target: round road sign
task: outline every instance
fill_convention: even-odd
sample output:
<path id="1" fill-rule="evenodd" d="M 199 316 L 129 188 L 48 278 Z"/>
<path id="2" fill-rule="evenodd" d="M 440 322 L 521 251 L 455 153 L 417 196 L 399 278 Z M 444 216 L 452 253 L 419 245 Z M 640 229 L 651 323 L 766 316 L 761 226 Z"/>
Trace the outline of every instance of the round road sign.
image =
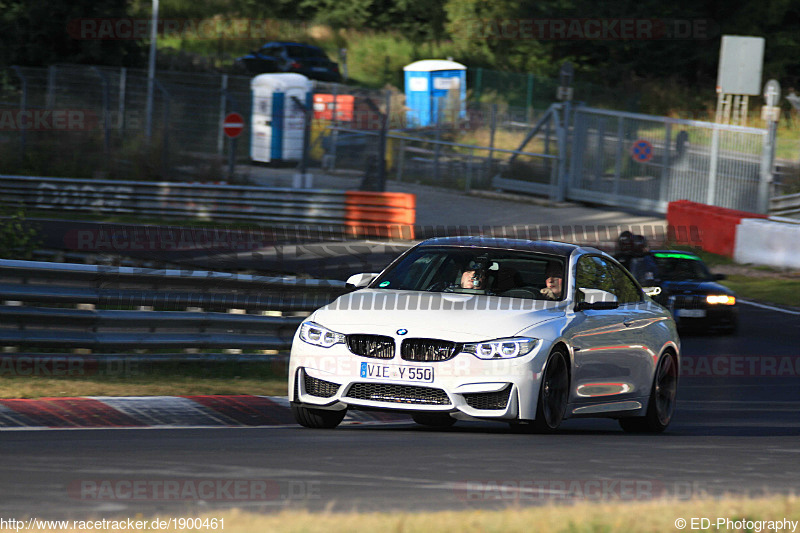
<path id="1" fill-rule="evenodd" d="M 653 154 L 653 150 L 652 146 L 649 141 L 643 140 L 637 140 L 633 145 L 631 149 L 631 153 L 634 160 L 638 162 L 647 162 L 652 158 Z"/>
<path id="2" fill-rule="evenodd" d="M 230 113 L 224 118 L 223 128 L 225 135 L 230 138 L 236 138 L 242 133 L 244 126 L 244 118 L 239 113 Z"/>

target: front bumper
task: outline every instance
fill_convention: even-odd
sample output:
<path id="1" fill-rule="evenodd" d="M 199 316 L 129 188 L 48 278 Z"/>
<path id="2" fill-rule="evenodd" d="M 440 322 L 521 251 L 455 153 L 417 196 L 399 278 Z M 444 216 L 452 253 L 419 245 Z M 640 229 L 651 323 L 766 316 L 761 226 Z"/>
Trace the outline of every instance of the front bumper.
<path id="1" fill-rule="evenodd" d="M 735 329 L 738 324 L 738 306 L 710 306 L 702 308 L 678 308 L 673 310 L 673 315 L 679 328 L 695 330 L 721 328 Z"/>
<path id="2" fill-rule="evenodd" d="M 483 360 L 468 354 L 460 354 L 447 361 L 429 362 L 405 361 L 399 358 L 383 360 L 353 355 L 343 344 L 326 349 L 316 349 L 296 340 L 293 347 L 290 365 L 289 383 L 290 399 L 305 406 L 332 410 L 353 409 L 380 410 L 411 413 L 420 412 L 450 413 L 456 419 L 534 419 L 542 367 L 548 351 L 541 341 L 531 353 L 519 358 Z M 432 379 L 428 382 L 417 382 L 396 378 L 397 373 L 407 376 L 411 367 L 416 371 L 430 369 Z M 391 367 L 395 372 L 395 377 L 387 377 L 389 371 L 378 377 L 371 377 L 372 370 Z M 365 372 L 365 364 L 370 366 L 370 372 Z"/>

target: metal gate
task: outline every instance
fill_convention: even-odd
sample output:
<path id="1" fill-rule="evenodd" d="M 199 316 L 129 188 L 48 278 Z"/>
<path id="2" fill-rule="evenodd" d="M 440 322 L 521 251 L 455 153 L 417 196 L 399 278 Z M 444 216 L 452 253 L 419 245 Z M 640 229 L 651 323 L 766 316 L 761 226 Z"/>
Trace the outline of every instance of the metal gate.
<path id="1" fill-rule="evenodd" d="M 771 162 L 765 162 L 762 157 L 767 130 L 582 107 L 575 107 L 570 147 L 570 161 L 568 175 L 559 177 L 567 180 L 566 198 L 574 200 L 636 208 L 664 213 L 670 201 L 684 199 L 712 205 L 757 212 L 765 212 L 769 192 L 766 182 Z"/>

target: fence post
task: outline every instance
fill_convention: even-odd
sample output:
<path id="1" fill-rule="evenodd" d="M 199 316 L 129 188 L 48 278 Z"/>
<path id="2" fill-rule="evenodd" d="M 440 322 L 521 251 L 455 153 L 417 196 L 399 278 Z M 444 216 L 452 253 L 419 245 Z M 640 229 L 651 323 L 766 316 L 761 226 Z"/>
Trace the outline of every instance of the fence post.
<path id="1" fill-rule="evenodd" d="M 551 125 L 552 119 L 547 121 L 545 125 L 544 153 L 547 155 L 551 154 L 550 153 L 550 147 Z"/>
<path id="2" fill-rule="evenodd" d="M 487 183 L 491 186 L 493 175 L 494 160 L 493 162 L 495 140 L 497 113 L 497 104 L 492 104 L 490 119 L 490 138 L 488 162 L 488 168 Z"/>
<path id="3" fill-rule="evenodd" d="M 155 85 L 163 95 L 164 101 L 162 111 L 162 119 L 163 123 L 162 128 L 163 135 L 162 144 L 162 173 L 166 174 L 169 170 L 169 127 L 170 105 L 170 94 L 158 79 L 153 78 Z M 152 121 L 150 125 L 152 133 Z"/>
<path id="4" fill-rule="evenodd" d="M 476 72 L 475 87 L 474 91 L 475 97 L 475 101 L 480 102 L 480 100 L 482 89 L 482 80 L 483 68 L 478 67 Z"/>
<path id="5" fill-rule="evenodd" d="M 669 202 L 669 178 L 671 174 L 671 123 L 667 122 L 665 125 L 664 157 L 662 163 L 662 168 L 661 181 L 659 193 L 659 202 L 665 205 Z"/>
<path id="6" fill-rule="evenodd" d="M 226 114 L 227 91 L 228 87 L 228 75 L 223 73 L 221 81 L 219 112 L 219 124 L 223 124 Z M 217 147 L 218 156 L 222 157 L 224 152 L 224 128 L 218 128 Z"/>
<path id="7" fill-rule="evenodd" d="M 616 203 L 618 197 L 621 178 L 624 153 L 625 136 L 624 135 L 624 118 L 620 117 L 617 117 L 617 146 L 615 158 L 615 167 L 613 187 L 612 195 Z"/>
<path id="8" fill-rule="evenodd" d="M 437 104 L 436 109 L 435 137 L 434 152 L 434 181 L 436 186 L 440 186 L 440 159 L 441 145 L 439 141 L 441 140 L 441 135 L 439 111 L 439 107 Z M 431 92 L 431 105 L 433 111 L 433 106 L 434 98 Z"/>
<path id="9" fill-rule="evenodd" d="M 102 88 L 102 107 L 103 119 L 104 141 L 104 146 L 105 164 L 107 167 L 109 162 L 108 160 L 110 149 L 110 115 L 109 102 L 110 98 L 109 91 L 109 83 L 106 75 L 99 70 L 96 66 L 92 66 L 91 69 L 101 80 Z"/>
<path id="10" fill-rule="evenodd" d="M 27 79 L 23 74 L 19 66 L 13 66 L 11 67 L 20 79 L 22 84 L 21 98 L 20 103 L 20 111 L 22 116 L 26 116 L 25 113 L 27 109 Z M 26 146 L 26 128 L 22 126 L 20 133 L 20 161 L 24 161 L 24 158 Z"/>
<path id="11" fill-rule="evenodd" d="M 386 187 L 386 159 L 387 137 L 389 122 L 391 99 L 390 91 L 386 89 L 385 96 L 385 111 L 381 119 L 381 129 L 379 138 L 378 155 L 378 191 L 384 192 Z"/>
<path id="12" fill-rule="evenodd" d="M 339 133 L 338 129 L 339 125 L 338 118 L 338 97 L 339 85 L 334 83 L 332 94 L 332 114 L 331 121 L 332 129 L 329 135 L 329 153 L 327 154 L 327 164 L 325 165 L 331 172 L 335 170 L 337 146 Z"/>
<path id="13" fill-rule="evenodd" d="M 774 162 L 777 126 L 779 124 L 775 121 L 769 121 L 768 132 L 764 138 L 764 142 L 760 170 L 760 176 L 758 192 L 758 212 L 764 214 L 769 214 L 770 194 L 770 185 L 773 178 L 772 173 Z"/>
<path id="14" fill-rule="evenodd" d="M 567 163 L 568 151 L 568 140 L 571 110 L 570 102 L 567 100 L 561 105 L 564 112 L 562 120 L 557 131 L 558 135 L 558 149 L 559 153 L 558 172 L 558 180 L 555 200 L 560 202 L 565 200 L 568 188 L 568 181 L 572 178 L 571 174 L 575 172 L 577 157 L 582 154 L 582 150 L 576 146 L 581 132 L 577 131 L 579 122 L 576 116 L 575 125 L 575 131 L 573 135 L 573 144 L 572 148 L 573 162 L 568 171 Z"/>
<path id="15" fill-rule="evenodd" d="M 118 109 L 119 119 L 119 135 L 124 136 L 125 118 L 125 101 L 126 95 L 127 73 L 127 67 L 122 67 L 120 72 Z"/>
<path id="16" fill-rule="evenodd" d="M 48 67 L 48 77 L 47 86 L 46 103 L 45 105 L 47 109 L 53 109 L 55 106 L 56 77 L 56 65 L 52 65 Z"/>
<path id="17" fill-rule="evenodd" d="M 533 95 L 534 77 L 532 73 L 528 73 L 528 78 L 526 100 L 526 115 L 528 123 L 533 121 Z"/>
<path id="18" fill-rule="evenodd" d="M 474 148 L 471 148 L 469 153 L 467 156 L 466 174 L 465 187 L 465 192 L 469 193 L 471 189 L 472 179 L 473 161 Z"/>
<path id="19" fill-rule="evenodd" d="M 715 123 L 713 126 L 712 135 L 712 142 L 710 156 L 708 179 L 707 188 L 706 201 L 705 203 L 709 205 L 715 205 L 717 172 L 719 155 L 719 134 L 720 136 L 719 124 Z"/>
<path id="20" fill-rule="evenodd" d="M 396 158 L 396 178 L 398 182 L 402 182 L 403 178 L 404 166 L 406 143 L 405 139 L 401 139 L 400 141 L 398 150 Z"/>

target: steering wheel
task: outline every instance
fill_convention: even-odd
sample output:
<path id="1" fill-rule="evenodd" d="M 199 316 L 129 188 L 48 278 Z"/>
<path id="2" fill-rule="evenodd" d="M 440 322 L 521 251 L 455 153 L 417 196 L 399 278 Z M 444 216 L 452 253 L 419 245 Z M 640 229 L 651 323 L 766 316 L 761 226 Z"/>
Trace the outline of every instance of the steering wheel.
<path id="1" fill-rule="evenodd" d="M 430 286 L 425 290 L 428 292 L 441 292 L 452 286 L 445 281 L 437 281 Z"/>
<path id="2" fill-rule="evenodd" d="M 502 293 L 501 295 L 506 297 L 527 298 L 536 298 L 537 294 L 534 290 L 525 288 L 514 288 L 509 290 Z"/>

